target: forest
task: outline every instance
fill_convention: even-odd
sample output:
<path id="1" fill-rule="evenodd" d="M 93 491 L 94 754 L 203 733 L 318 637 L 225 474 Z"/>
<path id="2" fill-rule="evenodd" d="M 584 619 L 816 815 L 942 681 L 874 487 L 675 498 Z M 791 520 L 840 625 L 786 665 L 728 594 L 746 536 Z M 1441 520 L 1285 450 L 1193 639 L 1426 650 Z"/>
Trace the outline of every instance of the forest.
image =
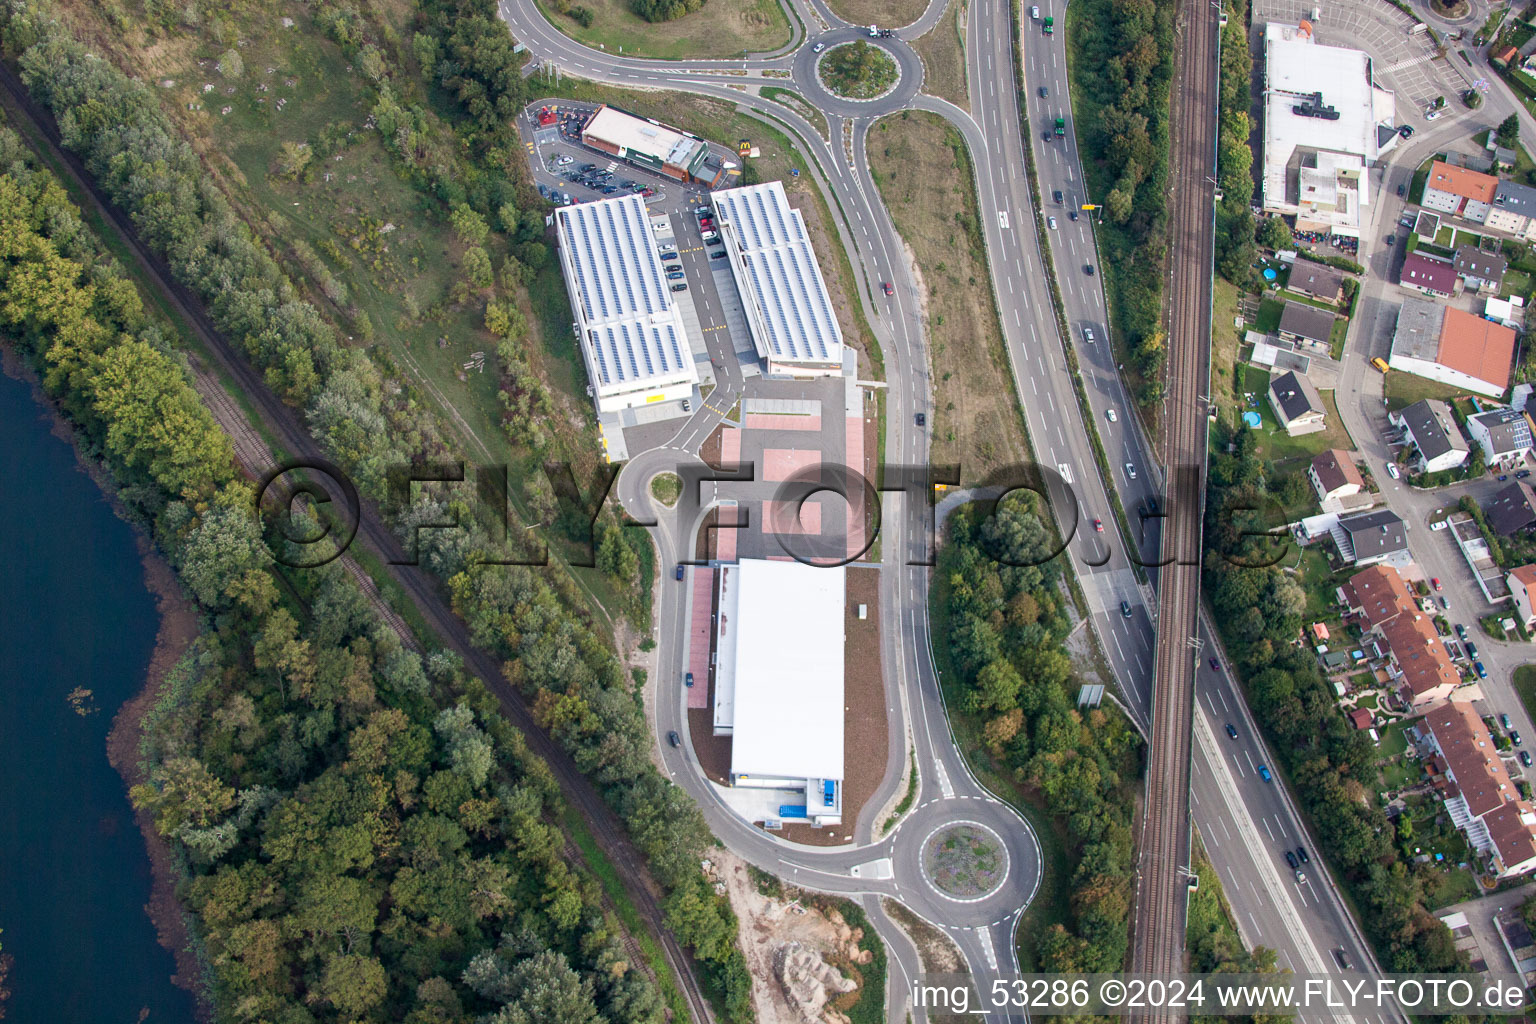
<path id="1" fill-rule="evenodd" d="M 1450 932 L 1424 905 L 1424 883 L 1392 842 L 1395 831 L 1376 797 L 1376 749 L 1364 734 L 1348 727 L 1310 649 L 1292 642 L 1300 635 L 1307 597 L 1299 584 L 1274 564 L 1279 556 L 1266 532 L 1285 518 L 1272 514 L 1265 466 L 1255 453 L 1256 438 L 1249 429 L 1220 427 L 1212 442 L 1208 485 L 1204 587 L 1225 645 L 1238 668 L 1252 708 L 1290 779 L 1329 859 L 1344 884 L 1387 971 L 1410 973 L 1454 972 L 1467 969 L 1467 960 L 1454 946 Z"/>
<path id="2" fill-rule="evenodd" d="M 374 903 L 328 946 L 284 920 L 295 908 L 270 902 L 289 887 L 258 871 L 240 885 L 254 916 L 272 922 L 239 934 L 265 966 L 251 975 L 220 974 L 221 1010 L 262 1015 L 266 1000 L 326 1019 L 398 1019 L 419 995 L 401 986 L 443 976 L 471 1015 L 487 1007 L 485 991 L 515 1003 L 526 986 L 519 967 L 536 935 L 578 972 L 597 962 L 599 948 L 580 948 L 583 935 L 602 943 L 579 887 L 535 856 L 496 859 L 515 814 L 554 819 L 547 797 L 535 804 L 511 733 L 474 680 L 437 658 L 423 665 L 360 616 L 345 581 L 321 578 L 273 583 L 259 524 L 243 520 L 244 497 L 220 437 L 220 459 L 188 461 L 196 429 L 158 433 L 171 451 L 141 448 L 137 433 L 119 426 L 125 468 L 154 468 L 175 498 L 143 497 L 146 519 L 218 629 L 203 662 L 168 706 L 154 789 L 138 796 L 188 854 L 189 878 L 227 874 L 235 864 L 200 860 L 232 841 L 221 856 L 271 869 L 278 849 L 259 834 L 282 813 L 291 839 L 342 829 L 333 854 L 289 849 L 289 881 L 336 869 L 364 885 L 358 904 Z M 56 115 L 65 141 L 177 278 L 203 299 L 218 327 L 245 350 L 275 391 L 304 411 L 313 434 L 367 493 L 381 497 L 388 464 L 456 455 L 454 436 L 409 389 L 386 388 L 377 355 L 343 341 L 334 308 L 309 301 L 210 176 L 148 87 L 88 51 L 45 1 L 10 5 L 0 17 L 5 47 L 33 96 Z M 567 569 L 484 572 L 476 527 L 457 539 L 442 530 L 429 558 L 479 639 L 506 659 L 506 673 L 625 821 L 666 895 L 667 922 L 694 952 L 731 1021 L 750 1018 L 750 984 L 735 938 L 735 918 L 698 869 L 711 838 L 692 804 L 654 769 L 638 695 Z M 472 236 L 480 230 L 463 206 L 522 246 L 502 270 L 508 299 L 486 301 L 486 315 L 516 340 L 526 271 L 543 257 L 542 243 L 521 234 L 542 221 L 531 188 L 512 178 L 498 111 L 521 101 L 518 56 L 491 3 L 427 4 L 409 48 L 348 6 L 323 4 L 314 11 L 317 24 L 380 70 L 378 127 L 387 126 L 400 163 Z M 112 346 L 95 375 L 69 361 L 97 341 L 72 335 L 49 384 L 81 377 L 80 391 L 60 400 L 99 415 L 120 405 L 129 417 L 143 391 L 115 388 L 112 371 L 154 378 L 141 345 Z M 397 98 L 421 92 L 409 77 L 419 56 L 432 56 L 433 87 L 453 90 L 470 156 L 453 158 L 459 142 L 435 136 L 427 108 Z M 451 879 L 489 893 L 473 874 L 505 866 L 507 899 L 477 922 L 437 920 L 434 908 Z M 204 884 L 185 893 L 211 946 L 244 920 L 222 919 Z M 478 988 L 462 990 L 459 975 L 482 937 L 499 945 Z M 378 996 L 351 1018 L 336 1002 L 304 1002 L 326 987 Z M 423 842 L 437 850 L 408 865 L 398 854 L 406 822 L 419 817 Z M 474 39 L 448 31 L 476 13 L 489 19 Z M 16 307 L 50 341 L 53 323 L 32 307 Z M 431 509 L 425 499 L 398 515 L 402 530 Z M 311 796 L 329 806 L 323 821 L 303 818 Z M 593 980 L 601 1013 L 618 1005 Z M 631 571 L 634 561 L 609 556 L 614 572 Z M 417 901 L 396 914 L 396 889 Z M 436 982 L 423 998 L 449 1005 Z M 112 294 L 103 286 L 87 292 L 90 303 Z M 427 887 L 420 871 L 445 864 Z M 46 272 L 28 267 L 15 280 L 22 283 Z"/>
<path id="3" fill-rule="evenodd" d="M 1072 4 L 1068 27 L 1078 134 L 1093 202 L 1103 206 L 1103 220 L 1098 235 L 1109 296 L 1120 333 L 1140 375 L 1136 401 L 1144 405 L 1156 404 L 1163 395 L 1162 369 L 1166 359 L 1166 336 L 1160 325 L 1163 280 L 1167 254 L 1167 200 L 1169 164 L 1169 109 L 1173 59 L 1174 5 L 1156 0 L 1091 0 L 1086 4 Z"/>
<path id="4" fill-rule="evenodd" d="M 1037 938 L 1043 972 L 1119 971 L 1127 955 L 1134 854 L 1131 830 L 1133 793 L 1139 788 L 1141 740 L 1116 707 L 1077 709 L 1077 681 L 1063 643 L 1070 629 L 1069 604 L 1057 558 L 1048 557 L 1054 545 L 1033 491 L 1008 497 L 989 515 L 976 503 L 952 515 L 936 572 L 947 581 L 948 654 L 959 681 L 963 711 L 979 719 L 989 753 L 1064 826 L 1069 843 L 1071 922 L 1052 924 L 1047 934 Z"/>

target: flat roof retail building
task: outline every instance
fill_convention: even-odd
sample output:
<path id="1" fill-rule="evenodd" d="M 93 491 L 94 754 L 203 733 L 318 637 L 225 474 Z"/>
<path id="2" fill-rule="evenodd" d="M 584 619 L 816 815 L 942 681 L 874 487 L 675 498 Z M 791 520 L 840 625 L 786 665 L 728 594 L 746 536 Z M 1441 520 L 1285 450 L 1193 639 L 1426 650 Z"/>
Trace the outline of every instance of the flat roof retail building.
<path id="1" fill-rule="evenodd" d="M 638 195 L 630 195 L 556 209 L 557 250 L 570 298 L 576 334 L 599 413 L 690 397 L 698 378 L 692 352 L 660 260 L 645 203 Z"/>
<path id="2" fill-rule="evenodd" d="M 717 572 L 718 600 L 714 733 L 732 736 L 730 775 L 733 786 L 772 789 L 801 794 L 784 798 L 801 802 L 782 805 L 781 812 L 798 808 L 802 814 L 780 813 L 782 820 L 806 819 L 820 825 L 840 822 L 844 771 L 844 662 L 847 574 L 844 566 L 824 567 L 789 561 L 743 559 L 738 565 L 722 565 Z"/>
<path id="3" fill-rule="evenodd" d="M 708 144 L 697 137 L 653 120 L 636 116 L 614 107 L 605 105 L 598 108 L 582 129 L 582 142 L 594 148 L 679 180 L 690 180 L 697 176 L 708 155 Z"/>
<path id="4" fill-rule="evenodd" d="M 841 374 L 844 355 L 841 331 L 801 213 L 790 206 L 781 181 L 772 182 L 717 191 L 712 196 L 722 241 L 741 295 L 754 345 L 767 373 L 797 376 Z"/>

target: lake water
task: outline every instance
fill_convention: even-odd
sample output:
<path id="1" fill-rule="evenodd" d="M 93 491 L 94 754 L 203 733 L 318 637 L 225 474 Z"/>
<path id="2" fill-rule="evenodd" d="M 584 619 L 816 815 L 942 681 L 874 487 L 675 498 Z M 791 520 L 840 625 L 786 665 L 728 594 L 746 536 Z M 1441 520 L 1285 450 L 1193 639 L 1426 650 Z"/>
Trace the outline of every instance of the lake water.
<path id="1" fill-rule="evenodd" d="M 14 958 L 6 1024 L 186 1022 L 194 1019 L 193 998 L 169 982 L 175 968 L 172 956 L 159 945 L 144 909 L 151 890 L 150 864 L 120 777 L 106 759 L 106 737 L 118 707 L 141 688 L 159 624 L 154 602 L 144 586 L 133 530 L 114 515 L 97 485 L 80 471 L 72 448 L 54 436 L 28 385 L 0 373 L 0 539 L 7 552 L 0 574 L 0 907 L 0 942 Z M 68 697 L 77 686 L 93 691 L 88 716 L 77 714 Z"/>

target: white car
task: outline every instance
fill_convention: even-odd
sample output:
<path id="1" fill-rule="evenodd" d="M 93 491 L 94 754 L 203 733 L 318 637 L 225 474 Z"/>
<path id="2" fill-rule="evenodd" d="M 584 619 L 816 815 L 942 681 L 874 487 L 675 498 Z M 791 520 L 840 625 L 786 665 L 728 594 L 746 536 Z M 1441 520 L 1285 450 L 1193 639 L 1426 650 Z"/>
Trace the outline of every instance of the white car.
<path id="1" fill-rule="evenodd" d="M 1048 225 L 1049 229 L 1054 230 L 1057 228 L 1057 224 L 1056 220 L 1054 216 L 1048 218 Z"/>
<path id="2" fill-rule="evenodd" d="M 1113 423 L 1117 422 L 1117 416 L 1116 412 L 1112 407 L 1106 411 L 1106 415 L 1109 422 Z"/>
<path id="3" fill-rule="evenodd" d="M 818 43 L 813 45 L 812 49 L 813 53 L 817 53 L 818 54 L 824 50 L 824 44 Z"/>
<path id="4" fill-rule="evenodd" d="M 1396 464 L 1389 462 L 1386 467 L 1389 476 L 1394 479 L 1400 479 L 1400 472 Z"/>
<path id="5" fill-rule="evenodd" d="M 1448 519 L 1443 519 L 1430 524 L 1430 531 L 1441 531 L 1447 529 L 1449 525 Z"/>
<path id="6" fill-rule="evenodd" d="M 1039 6 L 1032 6 L 1030 9 L 1030 17 L 1034 20 L 1038 20 L 1040 16 Z"/>
<path id="7" fill-rule="evenodd" d="M 1126 463 L 1125 466 L 1127 477 L 1132 480 L 1137 479 L 1137 474 L 1135 466 L 1131 463 Z"/>
<path id="8" fill-rule="evenodd" d="M 713 231 L 704 231 L 701 236 L 703 241 L 709 243 L 718 239 L 718 234 Z"/>
<path id="9" fill-rule="evenodd" d="M 1426 112 L 1425 117 L 1426 121 L 1433 121 L 1437 119 L 1441 116 L 1441 111 L 1436 109 L 1431 109 Z"/>
<path id="10" fill-rule="evenodd" d="M 1092 328 L 1085 326 L 1083 329 L 1083 335 L 1085 342 L 1090 344 L 1095 342 L 1095 337 Z"/>

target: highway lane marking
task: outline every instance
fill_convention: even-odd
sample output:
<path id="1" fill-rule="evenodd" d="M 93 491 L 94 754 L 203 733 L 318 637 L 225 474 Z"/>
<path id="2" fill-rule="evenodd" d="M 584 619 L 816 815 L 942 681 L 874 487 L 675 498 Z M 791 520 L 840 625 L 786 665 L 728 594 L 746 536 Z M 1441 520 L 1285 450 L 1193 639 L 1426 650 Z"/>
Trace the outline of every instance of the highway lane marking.
<path id="1" fill-rule="evenodd" d="M 1261 818 L 1260 820 L 1270 837 L 1271 841 L 1276 840 L 1273 832 L 1270 828 L 1267 819 Z"/>

